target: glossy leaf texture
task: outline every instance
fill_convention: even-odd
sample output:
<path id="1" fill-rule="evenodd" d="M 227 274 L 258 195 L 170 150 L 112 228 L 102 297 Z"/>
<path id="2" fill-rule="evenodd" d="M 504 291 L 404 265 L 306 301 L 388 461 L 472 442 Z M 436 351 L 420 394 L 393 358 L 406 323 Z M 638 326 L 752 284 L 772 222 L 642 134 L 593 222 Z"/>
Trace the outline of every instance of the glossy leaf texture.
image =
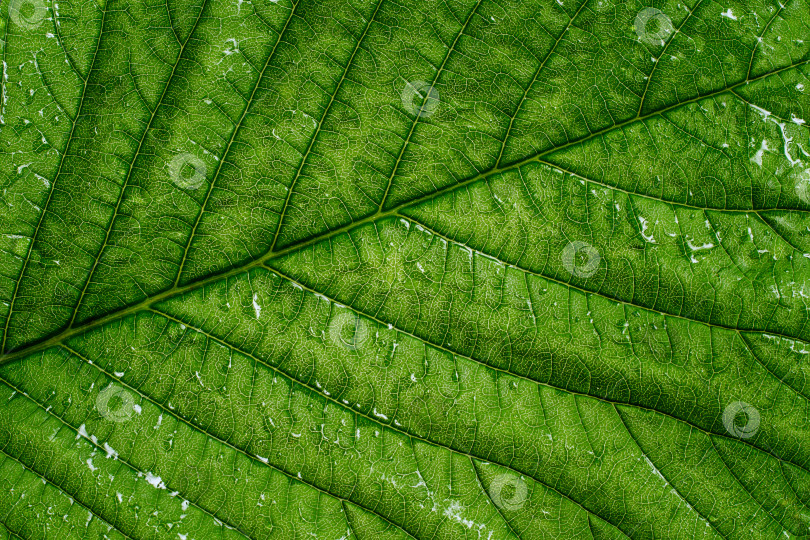
<path id="1" fill-rule="evenodd" d="M 0 538 L 261 539 L 810 539 L 810 127 L 810 3 L 806 0 L 621 2 L 614 0 L 296 0 L 0 0 L 0 219 Z"/>

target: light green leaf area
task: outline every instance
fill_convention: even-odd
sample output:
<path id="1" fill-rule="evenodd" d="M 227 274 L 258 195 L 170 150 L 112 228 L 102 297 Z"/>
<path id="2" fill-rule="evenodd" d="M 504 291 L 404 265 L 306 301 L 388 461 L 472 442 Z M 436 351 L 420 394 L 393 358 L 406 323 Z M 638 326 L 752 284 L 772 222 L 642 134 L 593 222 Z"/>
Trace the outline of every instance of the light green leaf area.
<path id="1" fill-rule="evenodd" d="M 182 539 L 736 539 L 810 538 L 810 6 L 807 0 L 621 2 L 614 0 L 296 0 L 0 0 L 0 539 Z"/>

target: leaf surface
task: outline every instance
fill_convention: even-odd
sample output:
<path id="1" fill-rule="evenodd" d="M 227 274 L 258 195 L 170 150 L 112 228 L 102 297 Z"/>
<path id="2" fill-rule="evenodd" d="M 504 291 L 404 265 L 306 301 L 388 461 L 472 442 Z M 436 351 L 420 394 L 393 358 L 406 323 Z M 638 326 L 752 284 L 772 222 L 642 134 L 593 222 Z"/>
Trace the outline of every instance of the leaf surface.
<path id="1" fill-rule="evenodd" d="M 253 0 L 89 1 L 2 0 L 0 147 L 0 341 L 0 538 L 257 539 L 261 538 L 424 539 L 810 538 L 810 187 L 810 5 L 807 0 L 638 4 L 607 1 L 428 0 L 406 4 L 383 0 Z"/>

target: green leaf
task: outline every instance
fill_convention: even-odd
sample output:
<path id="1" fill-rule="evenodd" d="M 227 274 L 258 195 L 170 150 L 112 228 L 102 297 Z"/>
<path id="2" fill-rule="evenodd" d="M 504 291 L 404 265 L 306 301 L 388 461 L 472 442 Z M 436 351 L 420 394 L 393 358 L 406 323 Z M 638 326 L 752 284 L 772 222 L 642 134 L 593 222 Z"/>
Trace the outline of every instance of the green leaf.
<path id="1" fill-rule="evenodd" d="M 425 0 L 403 4 L 387 0 L 100 0 L 56 3 L 50 0 L 0 0 L 0 343 L 0 538 L 254 539 L 271 538 L 499 539 L 810 538 L 810 128 L 810 3 L 806 0 L 620 2 L 612 1 Z"/>

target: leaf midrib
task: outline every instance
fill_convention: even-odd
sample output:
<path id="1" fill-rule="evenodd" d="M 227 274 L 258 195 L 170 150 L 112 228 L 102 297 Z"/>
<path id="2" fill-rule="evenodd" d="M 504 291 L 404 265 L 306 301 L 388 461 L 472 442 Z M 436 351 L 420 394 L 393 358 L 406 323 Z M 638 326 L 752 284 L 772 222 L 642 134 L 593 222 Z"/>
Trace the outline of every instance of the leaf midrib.
<path id="1" fill-rule="evenodd" d="M 419 440 L 426 444 L 439 447 L 451 452 L 464 455 L 471 459 L 484 459 L 473 455 L 418 436 L 394 425 L 386 424 L 362 412 L 350 408 L 338 402 L 336 398 L 325 396 L 313 387 L 302 381 L 285 370 L 271 364 L 247 351 L 242 350 L 237 346 L 223 339 L 213 335 L 190 323 L 158 310 L 150 310 L 155 314 L 167 320 L 184 325 L 192 330 L 200 332 L 208 338 L 227 347 L 233 351 L 253 359 L 271 370 L 288 379 L 293 383 L 308 389 L 315 396 L 321 397 L 332 402 L 341 410 L 348 410 L 353 414 L 359 415 L 380 426 L 400 433 L 412 440 Z M 145 399 L 149 401 L 168 414 L 176 418 L 193 429 L 245 455 L 258 464 L 259 460 L 240 447 L 236 447 L 185 418 L 179 413 L 168 409 L 140 390 L 123 381 L 95 363 L 91 362 L 81 354 L 68 346 L 62 344 L 62 347 L 78 358 L 86 362 L 92 363 L 94 367 L 107 375 L 112 379 L 132 390 Z M 342 498 L 304 480 L 297 478 L 275 465 L 269 465 L 261 462 L 261 464 L 268 466 L 284 474 L 293 480 L 302 482 L 319 491 L 331 497 L 337 498 L 345 503 L 346 499 Z M 607 403 L 613 406 L 622 405 L 653 412 L 665 416 L 669 416 L 668 414 L 631 404 L 618 403 L 585 394 L 572 393 L 577 397 L 585 397 Z M 496 463 L 518 474 L 526 474 L 539 484 L 555 491 L 557 490 L 534 477 L 528 472 L 516 470 L 505 464 L 498 463 L 487 456 L 487 461 Z M 503 371 L 505 375 L 523 379 L 535 385 L 556 388 L 552 386 L 483 364 L 488 368 Z M 562 496 L 573 502 L 589 515 L 594 515 L 603 519 L 592 510 L 586 508 L 567 494 L 557 491 Z M 367 511 L 371 512 L 400 529 L 401 527 L 367 507 L 359 506 Z M 698 427 L 696 428 L 709 437 L 722 436 L 707 432 Z M 450 351 L 446 351 L 460 357 L 464 356 Z M 673 420 L 689 423 L 681 419 L 675 418 Z M 425 342 L 428 346 L 435 347 L 432 343 Z M 761 452 L 772 455 L 764 451 L 752 446 Z M 474 359 L 469 359 L 478 363 L 482 363 Z M 795 466 L 802 468 L 802 466 L 791 463 Z M 194 504 L 207 513 L 205 509 Z M 781 458 L 773 456 L 781 462 Z M 613 527 L 619 527 L 613 523 Z M 415 336 L 411 336 L 424 341 Z"/>
<path id="2" fill-rule="evenodd" d="M 601 130 L 595 131 L 583 138 L 570 141 L 562 145 L 545 150 L 526 158 L 500 167 L 494 167 L 464 180 L 396 205 L 386 210 L 380 210 L 359 220 L 346 224 L 331 231 L 298 241 L 277 251 L 268 250 L 265 254 L 244 264 L 219 273 L 209 275 L 181 286 L 172 287 L 124 308 L 117 310 L 94 319 L 90 319 L 77 326 L 70 326 L 38 341 L 33 342 L 15 351 L 4 352 L 8 326 L 12 315 L 12 309 L 8 312 L 2 348 L 0 348 L 0 365 L 4 364 L 57 344 L 69 338 L 88 330 L 148 308 L 154 304 L 196 289 L 212 282 L 237 275 L 293 252 L 337 236 L 352 229 L 382 218 L 395 216 L 405 208 L 418 205 L 493 175 L 517 169 L 532 162 L 542 163 L 544 157 L 574 145 L 583 143 L 589 140 L 621 128 L 702 100 L 717 96 L 751 83 L 810 63 L 810 58 L 740 82 L 708 94 L 695 97 L 648 114 L 630 119 Z"/>

